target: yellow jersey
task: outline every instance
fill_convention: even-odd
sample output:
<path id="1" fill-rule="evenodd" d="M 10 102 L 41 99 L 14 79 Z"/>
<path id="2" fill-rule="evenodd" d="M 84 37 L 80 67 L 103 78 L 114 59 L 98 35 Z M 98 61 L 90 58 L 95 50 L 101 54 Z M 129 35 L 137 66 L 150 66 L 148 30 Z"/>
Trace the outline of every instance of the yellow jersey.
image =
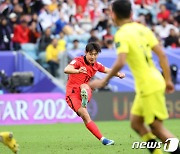
<path id="1" fill-rule="evenodd" d="M 59 53 L 60 53 L 57 47 L 55 47 L 51 44 L 49 44 L 46 49 L 46 61 L 50 61 L 51 60 L 58 62 L 59 57 Z"/>
<path id="2" fill-rule="evenodd" d="M 159 70 L 156 68 L 154 63 L 152 59 L 152 48 L 159 43 L 158 41 L 151 30 L 143 25 L 133 22 L 132 23 L 128 23 L 121 26 L 118 30 L 115 35 L 115 40 L 117 52 L 117 54 L 123 53 L 127 53 L 127 62 L 134 77 L 135 81 L 135 86 L 136 92 L 137 94 L 146 95 L 157 91 L 163 89 L 165 89 L 165 81 Z"/>
<path id="3" fill-rule="evenodd" d="M 58 39 L 58 43 L 57 47 L 59 51 L 60 52 L 64 52 L 66 49 L 66 41 L 64 39 L 60 39 L 59 41 Z"/>

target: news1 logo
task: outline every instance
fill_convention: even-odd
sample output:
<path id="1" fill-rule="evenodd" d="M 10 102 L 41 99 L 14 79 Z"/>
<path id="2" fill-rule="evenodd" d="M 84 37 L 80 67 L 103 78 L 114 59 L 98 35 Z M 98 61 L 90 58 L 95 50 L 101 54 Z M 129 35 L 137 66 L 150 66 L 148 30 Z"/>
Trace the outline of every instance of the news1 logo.
<path id="1" fill-rule="evenodd" d="M 169 152 L 173 152 L 178 148 L 179 140 L 176 138 L 168 138 L 165 142 L 164 147 L 164 151 Z"/>
<path id="2" fill-rule="evenodd" d="M 160 149 L 162 147 L 163 143 L 161 142 L 134 142 L 132 146 L 132 149 L 142 149 L 151 148 L 155 148 Z M 178 147 L 179 143 L 179 139 L 175 138 L 169 138 L 165 141 L 163 150 L 167 152 L 174 152 Z"/>

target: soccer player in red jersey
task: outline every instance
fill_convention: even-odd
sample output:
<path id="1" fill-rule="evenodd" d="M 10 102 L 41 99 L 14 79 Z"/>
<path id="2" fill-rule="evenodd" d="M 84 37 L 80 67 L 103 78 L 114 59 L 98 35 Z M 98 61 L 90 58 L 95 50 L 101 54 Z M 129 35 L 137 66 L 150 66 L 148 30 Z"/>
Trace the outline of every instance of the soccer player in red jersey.
<path id="1" fill-rule="evenodd" d="M 65 73 L 70 75 L 69 76 L 66 89 L 66 100 L 68 104 L 77 114 L 77 115 L 81 117 L 88 130 L 96 137 L 105 145 L 114 145 L 114 141 L 112 140 L 106 139 L 101 133 L 96 125 L 91 119 L 86 107 L 88 102 L 90 101 L 92 95 L 91 84 L 90 79 L 94 76 L 97 71 L 101 72 L 106 73 L 110 72 L 111 69 L 104 67 L 101 63 L 97 62 L 96 61 L 98 55 L 101 51 L 101 50 L 100 46 L 96 43 L 91 43 L 87 44 L 85 54 L 85 56 L 81 56 L 76 58 L 69 63 L 64 70 Z M 115 75 L 120 78 L 124 78 L 126 74 L 122 73 L 119 72 Z"/>

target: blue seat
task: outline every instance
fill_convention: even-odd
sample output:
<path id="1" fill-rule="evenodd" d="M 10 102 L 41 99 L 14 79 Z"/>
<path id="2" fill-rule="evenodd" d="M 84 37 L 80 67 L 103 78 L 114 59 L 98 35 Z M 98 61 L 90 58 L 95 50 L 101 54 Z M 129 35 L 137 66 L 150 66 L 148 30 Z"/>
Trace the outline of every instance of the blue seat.
<path id="1" fill-rule="evenodd" d="M 32 43 L 24 43 L 26 44 L 21 44 L 21 50 L 27 54 L 35 60 L 39 59 L 38 58 L 37 53 L 37 45 Z"/>

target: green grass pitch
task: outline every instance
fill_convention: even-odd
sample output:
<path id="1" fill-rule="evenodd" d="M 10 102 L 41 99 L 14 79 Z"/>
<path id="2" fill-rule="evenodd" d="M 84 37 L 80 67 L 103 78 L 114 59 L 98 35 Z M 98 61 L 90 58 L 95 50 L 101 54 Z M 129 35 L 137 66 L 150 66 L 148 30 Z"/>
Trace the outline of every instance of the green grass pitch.
<path id="1" fill-rule="evenodd" d="M 108 138 L 115 140 L 115 146 L 105 146 L 100 143 L 85 127 L 83 123 L 73 124 L 60 124 L 62 123 L 47 125 L 34 125 L 4 126 L 0 126 L 0 131 L 12 131 L 15 137 L 20 145 L 20 150 L 19 154 L 149 154 L 148 150 L 144 149 L 138 150 L 131 148 L 134 141 L 141 141 L 137 134 L 130 128 L 130 121 L 109 121 L 107 122 L 96 122 L 103 135 Z M 165 126 L 179 138 L 180 138 L 180 119 L 174 119 L 172 120 L 168 120 L 164 122 Z M 10 150 L 2 144 L 0 144 L 0 154 L 13 154 Z"/>

